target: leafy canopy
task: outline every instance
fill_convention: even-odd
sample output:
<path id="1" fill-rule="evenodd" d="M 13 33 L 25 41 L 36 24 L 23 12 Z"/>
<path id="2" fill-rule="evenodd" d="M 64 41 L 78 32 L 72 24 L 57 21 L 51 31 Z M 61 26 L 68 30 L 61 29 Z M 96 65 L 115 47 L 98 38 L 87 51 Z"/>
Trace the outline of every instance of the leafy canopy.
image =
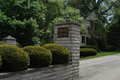
<path id="1" fill-rule="evenodd" d="M 84 18 L 80 17 L 79 10 L 69 6 L 65 8 L 65 4 L 64 4 L 63 0 L 0 0 L 0 34 L 2 34 L 0 37 L 1 40 L 5 37 L 9 35 L 13 36 L 13 37 L 17 38 L 17 40 L 22 46 L 33 45 L 41 45 L 46 43 L 53 42 L 53 38 L 54 28 L 53 24 L 63 22 L 65 22 L 64 17 L 67 13 L 68 13 L 70 17 L 70 21 L 74 22 L 81 23 L 83 19 Z"/>
<path id="2" fill-rule="evenodd" d="M 88 27 L 88 30 L 89 34 L 97 37 L 101 39 L 104 38 L 102 39 L 107 39 L 107 32 L 103 25 L 101 24 L 99 20 L 94 20 L 96 21 L 90 20 L 89 21 L 93 23 L 92 28 L 90 27 Z"/>

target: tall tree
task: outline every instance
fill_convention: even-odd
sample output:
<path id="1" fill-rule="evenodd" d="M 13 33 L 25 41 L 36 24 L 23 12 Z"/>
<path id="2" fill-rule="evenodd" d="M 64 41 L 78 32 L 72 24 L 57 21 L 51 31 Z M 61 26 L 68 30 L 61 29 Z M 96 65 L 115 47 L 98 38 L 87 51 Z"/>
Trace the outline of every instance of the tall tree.
<path id="1" fill-rule="evenodd" d="M 81 15 L 85 15 L 90 13 L 90 12 L 94 10 L 99 12 L 99 13 L 103 15 L 107 15 L 107 12 L 113 8 L 113 6 L 115 6 L 119 1 L 120 3 L 120 0 L 73 0 L 75 1 L 71 0 L 68 0 L 68 4 L 71 5 L 71 6 L 76 8 L 80 10 Z"/>
<path id="2" fill-rule="evenodd" d="M 110 44 L 116 46 L 118 48 L 119 47 L 120 49 L 120 2 L 117 4 L 116 4 L 112 11 L 113 15 L 114 14 L 111 20 L 111 22 L 108 26 L 108 34 L 107 39 L 108 37 L 107 41 L 109 45 Z"/>
<path id="3" fill-rule="evenodd" d="M 79 15 L 79 10 L 75 9 L 71 7 L 70 6 L 65 9 L 64 8 L 65 4 L 64 4 L 63 0 L 0 0 L 0 34 L 4 34 L 0 36 L 0 39 L 8 35 L 10 35 L 17 38 L 18 42 L 20 43 L 24 46 L 29 45 L 42 44 L 50 42 L 50 38 L 53 39 L 53 24 L 62 22 L 60 21 L 61 17 L 64 23 L 65 22 L 64 17 L 67 13 L 67 11 L 70 17 L 70 21 L 80 22 L 79 23 L 84 19 Z"/>
<path id="4" fill-rule="evenodd" d="M 0 25 L 1 23 L 0 28 L 0 32 L 2 35 L 0 36 L 0 40 L 1 39 L 9 35 L 13 36 L 13 37 L 17 38 L 17 40 L 22 46 L 31 45 L 36 45 L 34 44 L 41 42 L 39 41 L 38 41 L 41 36 L 40 37 L 41 31 L 41 30 L 44 26 L 45 18 L 44 20 L 45 16 L 45 13 L 46 9 L 42 3 L 38 3 L 37 1 L 30 2 L 29 0 L 0 0 Z"/>
<path id="5" fill-rule="evenodd" d="M 94 20 L 96 21 L 90 20 L 88 20 L 94 24 L 92 24 L 92 28 L 90 27 L 88 27 L 88 30 L 89 34 L 97 38 L 104 39 L 106 40 L 107 38 L 107 32 L 103 25 L 98 21 L 100 20 Z"/>
<path id="6" fill-rule="evenodd" d="M 118 20 L 117 18 L 116 20 L 112 22 L 109 26 L 108 30 L 107 39 L 108 44 L 113 45 L 120 48 L 120 19 Z"/>
<path id="7" fill-rule="evenodd" d="M 107 16 L 111 15 L 109 11 L 113 8 L 114 8 L 115 5 L 119 2 L 120 2 L 120 0 L 68 0 L 68 4 L 75 8 L 79 9 L 80 10 L 80 14 L 83 16 L 89 15 L 92 11 L 95 11 L 97 14 L 99 18 L 102 22 L 102 23 L 106 24 L 107 22 L 106 16 Z"/>

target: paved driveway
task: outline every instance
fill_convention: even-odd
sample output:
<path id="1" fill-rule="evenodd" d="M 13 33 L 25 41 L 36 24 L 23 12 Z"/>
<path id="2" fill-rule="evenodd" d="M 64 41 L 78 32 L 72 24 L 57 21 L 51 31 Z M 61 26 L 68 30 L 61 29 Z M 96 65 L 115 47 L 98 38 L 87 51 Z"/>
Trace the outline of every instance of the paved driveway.
<path id="1" fill-rule="evenodd" d="M 118 55 L 113 55 L 107 56 L 96 58 L 91 59 L 83 60 L 80 61 L 80 78 L 75 80 L 120 80 L 120 54 L 116 54 Z"/>

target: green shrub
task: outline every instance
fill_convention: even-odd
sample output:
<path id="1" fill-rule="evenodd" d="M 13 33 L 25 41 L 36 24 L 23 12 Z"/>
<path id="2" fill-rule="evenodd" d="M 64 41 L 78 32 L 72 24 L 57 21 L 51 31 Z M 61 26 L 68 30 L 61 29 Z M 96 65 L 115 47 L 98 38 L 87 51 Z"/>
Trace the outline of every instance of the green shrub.
<path id="1" fill-rule="evenodd" d="M 0 45 L 3 44 L 3 41 L 0 41 Z"/>
<path id="2" fill-rule="evenodd" d="M 2 65 L 1 53 L 0 56 L 0 69 Z M 0 45 L 3 44 L 2 40 L 1 42 L 0 40 Z"/>
<path id="3" fill-rule="evenodd" d="M 99 49 L 104 50 L 105 49 L 107 44 L 105 39 L 101 38 L 103 39 L 98 40 L 97 45 L 98 43 Z"/>
<path id="4" fill-rule="evenodd" d="M 29 54 L 30 60 L 30 67 L 36 67 L 49 66 L 51 64 L 52 60 L 52 53 L 48 50 L 42 47 L 38 46 L 27 46 L 22 49 Z"/>
<path id="5" fill-rule="evenodd" d="M 52 64 L 68 64 L 70 61 L 70 54 L 69 50 L 68 50 L 64 47 L 58 44 L 46 44 L 44 45 L 43 46 L 43 47 L 51 51 L 52 55 Z"/>
<path id="6" fill-rule="evenodd" d="M 15 46 L 4 44 L 2 45 L 0 45 L 0 52 L 2 60 L 2 69 L 0 70 L 9 71 L 18 71 L 27 69 L 27 68 L 29 64 L 29 58 L 28 54 L 23 51 L 22 49 Z"/>
<path id="7" fill-rule="evenodd" d="M 2 63 L 1 54 L 0 56 L 0 69 L 2 65 Z"/>
<path id="8" fill-rule="evenodd" d="M 80 57 L 92 56 L 97 54 L 97 51 L 95 49 L 89 48 L 80 48 Z"/>
<path id="9" fill-rule="evenodd" d="M 22 48 L 22 45 L 20 43 L 16 42 L 16 46 Z"/>
<path id="10" fill-rule="evenodd" d="M 85 46 L 80 46 L 80 48 L 92 48 L 96 50 L 98 51 L 96 52 L 100 52 L 100 49 L 98 47 L 91 45 L 83 45 Z"/>
<path id="11" fill-rule="evenodd" d="M 111 45 L 107 45 L 105 49 L 103 50 L 105 51 L 109 51 L 107 52 L 111 51 L 115 51 L 116 49 L 116 47 Z"/>
<path id="12" fill-rule="evenodd" d="M 115 51 L 120 52 L 120 48 L 118 46 L 117 48 L 115 47 L 116 48 Z"/>
<path id="13" fill-rule="evenodd" d="M 98 45 L 95 39 L 94 38 L 90 38 L 87 43 L 87 45 L 92 45 L 98 47 Z"/>
<path id="14" fill-rule="evenodd" d="M 16 41 L 16 46 L 22 48 L 22 46 L 17 42 Z M 3 41 L 0 41 L 0 45 L 3 44 Z"/>

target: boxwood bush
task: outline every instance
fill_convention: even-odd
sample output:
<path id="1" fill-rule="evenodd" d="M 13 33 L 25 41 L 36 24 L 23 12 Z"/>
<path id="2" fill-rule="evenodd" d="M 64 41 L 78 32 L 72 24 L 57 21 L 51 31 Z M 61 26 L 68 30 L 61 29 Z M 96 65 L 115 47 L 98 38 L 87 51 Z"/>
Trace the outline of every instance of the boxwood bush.
<path id="1" fill-rule="evenodd" d="M 2 45 L 0 45 L 0 52 L 2 60 L 2 66 L 1 70 L 6 71 L 18 71 L 27 69 L 29 64 L 29 58 L 28 54 L 23 51 L 22 49 L 15 46 L 4 44 Z"/>
<path id="2" fill-rule="evenodd" d="M 64 47 L 58 44 L 46 44 L 44 45 L 43 46 L 43 47 L 51 51 L 52 55 L 52 64 L 68 64 L 70 61 L 70 54 L 69 50 L 68 50 Z"/>
<path id="3" fill-rule="evenodd" d="M 0 45 L 3 44 L 3 41 L 0 41 Z"/>
<path id="4" fill-rule="evenodd" d="M 97 43 L 99 47 L 99 49 L 104 50 L 105 49 L 107 44 L 105 39 L 101 38 L 103 39 L 98 40 Z"/>
<path id="5" fill-rule="evenodd" d="M 80 48 L 92 48 L 96 50 L 98 51 L 96 52 L 98 52 L 102 51 L 97 47 L 92 45 L 83 45 L 85 46 L 80 46 Z"/>
<path id="6" fill-rule="evenodd" d="M 108 52 L 111 51 L 115 51 L 116 49 L 116 47 L 111 45 L 107 45 L 105 49 L 103 50 Z"/>
<path id="7" fill-rule="evenodd" d="M 92 56 L 97 54 L 97 51 L 95 49 L 89 48 L 80 48 L 80 57 Z"/>
<path id="8" fill-rule="evenodd" d="M 92 45 L 98 47 L 98 45 L 95 39 L 94 38 L 90 38 L 87 43 L 87 45 Z"/>
<path id="9" fill-rule="evenodd" d="M 0 69 L 2 65 L 2 63 L 1 54 L 0 56 Z"/>
<path id="10" fill-rule="evenodd" d="M 21 43 L 20 45 L 17 41 L 16 43 L 16 46 L 22 48 Z M 3 41 L 0 41 L 0 45 L 3 44 Z"/>
<path id="11" fill-rule="evenodd" d="M 29 54 L 30 60 L 30 66 L 28 67 L 34 67 L 35 68 L 39 67 L 46 66 L 50 65 L 52 61 L 52 53 L 48 50 L 42 47 L 38 46 L 27 46 L 22 49 Z"/>

